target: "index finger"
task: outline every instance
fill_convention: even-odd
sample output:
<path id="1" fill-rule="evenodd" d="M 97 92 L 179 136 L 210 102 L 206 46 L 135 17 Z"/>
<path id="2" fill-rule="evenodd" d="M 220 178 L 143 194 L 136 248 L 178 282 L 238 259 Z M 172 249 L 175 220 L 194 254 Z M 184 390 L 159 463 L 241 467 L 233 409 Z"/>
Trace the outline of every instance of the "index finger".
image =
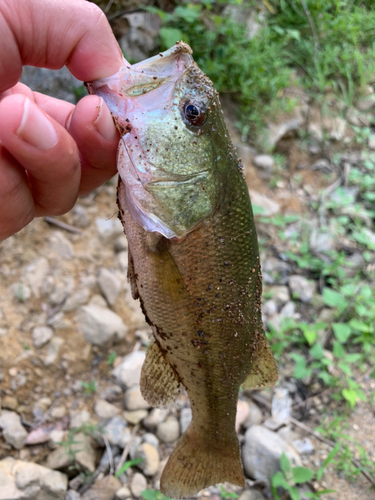
<path id="1" fill-rule="evenodd" d="M 29 65 L 54 69 L 58 69 L 66 65 L 76 78 L 83 81 L 91 81 L 110 76 L 116 72 L 123 63 L 122 53 L 116 41 L 105 15 L 95 4 L 82 0 L 0 0 L 0 52 L 1 56 L 0 65 L 0 93 L 16 84 L 20 77 L 23 65 Z"/>

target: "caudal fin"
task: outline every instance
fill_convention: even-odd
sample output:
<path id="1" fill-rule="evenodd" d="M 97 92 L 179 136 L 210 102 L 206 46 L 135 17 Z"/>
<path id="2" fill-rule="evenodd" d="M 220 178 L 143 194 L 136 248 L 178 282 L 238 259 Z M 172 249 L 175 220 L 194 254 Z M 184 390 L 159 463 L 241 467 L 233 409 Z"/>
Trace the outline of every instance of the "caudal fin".
<path id="1" fill-rule="evenodd" d="M 177 444 L 164 469 L 161 479 L 160 489 L 163 494 L 171 498 L 178 499 L 190 497 L 196 494 L 203 488 L 219 483 L 227 482 L 244 487 L 244 480 L 243 471 L 238 440 L 234 432 L 232 437 L 220 448 L 217 443 L 199 435 L 191 424 Z"/>

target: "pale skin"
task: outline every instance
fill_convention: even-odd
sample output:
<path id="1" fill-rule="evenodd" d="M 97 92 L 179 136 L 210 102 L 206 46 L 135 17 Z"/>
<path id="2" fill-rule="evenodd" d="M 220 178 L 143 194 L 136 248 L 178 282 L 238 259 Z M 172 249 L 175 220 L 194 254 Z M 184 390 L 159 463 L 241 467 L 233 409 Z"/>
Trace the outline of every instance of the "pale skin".
<path id="1" fill-rule="evenodd" d="M 35 92 L 19 82 L 23 65 L 28 65 L 56 69 L 66 65 L 73 75 L 81 81 L 91 81 L 109 76 L 117 72 L 123 61 L 121 52 L 104 15 L 98 7 L 84 0 L 0 0 L 0 202 L 0 242 L 18 231 L 36 217 L 63 214 L 73 207 L 78 196 L 89 192 L 116 174 L 116 154 L 119 137 L 108 109 L 101 98 L 94 96 L 84 97 L 76 106 Z"/>

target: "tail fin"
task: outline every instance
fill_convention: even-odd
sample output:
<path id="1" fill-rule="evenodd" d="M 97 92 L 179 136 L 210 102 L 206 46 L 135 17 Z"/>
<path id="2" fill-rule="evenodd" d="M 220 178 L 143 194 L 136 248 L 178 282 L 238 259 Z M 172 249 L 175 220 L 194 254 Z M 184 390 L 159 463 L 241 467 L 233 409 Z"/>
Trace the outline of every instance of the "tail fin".
<path id="1" fill-rule="evenodd" d="M 203 488 L 219 483 L 227 482 L 244 487 L 244 477 L 238 441 L 234 431 L 232 437 L 219 449 L 216 443 L 198 434 L 191 424 L 178 442 L 164 469 L 161 479 L 160 489 L 163 494 L 171 498 L 178 499 L 194 496 Z"/>

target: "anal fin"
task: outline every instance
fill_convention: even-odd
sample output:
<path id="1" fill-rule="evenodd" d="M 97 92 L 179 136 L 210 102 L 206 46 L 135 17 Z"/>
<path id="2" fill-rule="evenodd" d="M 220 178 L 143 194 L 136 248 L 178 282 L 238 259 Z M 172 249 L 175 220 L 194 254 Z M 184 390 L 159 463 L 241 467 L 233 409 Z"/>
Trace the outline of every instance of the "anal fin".
<path id="1" fill-rule="evenodd" d="M 161 408 L 165 408 L 169 406 L 174 402 L 180 391 L 180 381 L 176 373 L 162 352 L 157 342 L 153 340 L 146 353 L 146 358 L 143 365 L 141 373 L 140 387 L 142 395 L 147 402 L 154 407 Z"/>
<path id="2" fill-rule="evenodd" d="M 242 389 L 259 389 L 273 386 L 276 382 L 278 378 L 278 372 L 277 365 L 268 342 L 263 332 L 257 342 L 257 351 L 254 355 L 254 361 L 253 361 L 250 373 L 242 384 Z"/>

